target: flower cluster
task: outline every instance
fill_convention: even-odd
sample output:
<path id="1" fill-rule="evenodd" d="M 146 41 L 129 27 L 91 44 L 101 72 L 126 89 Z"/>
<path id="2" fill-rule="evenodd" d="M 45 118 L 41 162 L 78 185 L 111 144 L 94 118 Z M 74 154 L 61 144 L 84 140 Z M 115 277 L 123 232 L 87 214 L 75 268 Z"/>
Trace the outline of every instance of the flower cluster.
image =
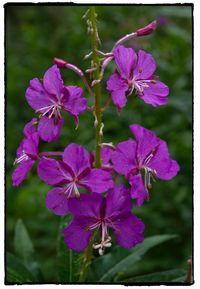
<path id="1" fill-rule="evenodd" d="M 76 125 L 78 125 L 78 116 L 87 110 L 87 102 L 82 88 L 75 86 L 65 86 L 61 76 L 59 68 L 67 68 L 72 70 L 80 76 L 89 92 L 94 96 L 92 85 L 101 81 L 101 79 L 93 81 L 90 87 L 85 77 L 79 68 L 60 59 L 56 59 L 55 64 L 46 71 L 41 82 L 38 78 L 32 79 L 26 91 L 26 100 L 40 117 L 34 118 L 24 127 L 24 137 L 17 151 L 17 157 L 14 163 L 19 165 L 14 171 L 12 177 L 14 187 L 20 185 L 23 181 L 35 162 L 37 162 L 37 171 L 39 178 L 52 187 L 46 197 L 46 207 L 57 215 L 73 214 L 73 218 L 69 226 L 64 229 L 64 239 L 67 246 L 76 251 L 82 251 L 87 247 L 96 230 L 99 230 L 100 241 L 93 244 L 93 248 L 98 249 L 100 256 L 112 243 L 110 229 L 114 231 L 117 243 L 124 248 L 130 248 L 143 241 L 144 237 L 144 223 L 132 213 L 133 203 L 132 199 L 136 199 L 136 205 L 140 206 L 150 198 L 149 192 L 155 179 L 169 180 L 176 176 L 179 170 L 179 164 L 170 158 L 166 142 L 157 137 L 155 133 L 137 124 L 130 125 L 130 129 L 135 138 L 126 140 L 116 145 L 101 143 L 101 168 L 95 167 L 95 156 L 80 145 L 74 143 L 68 144 L 63 152 L 39 152 L 39 139 L 48 142 L 56 142 L 60 136 L 64 121 L 62 114 L 66 112 L 74 118 Z M 127 48 L 122 45 L 125 37 L 118 41 L 111 52 L 103 55 L 102 74 L 107 64 L 112 60 L 116 62 L 117 69 L 110 77 L 107 82 L 107 89 L 119 111 L 127 104 L 127 97 L 134 93 L 146 103 L 155 106 L 166 105 L 169 89 L 165 84 L 158 80 L 154 73 L 156 69 L 156 63 L 152 55 L 142 50 L 137 53 L 131 48 Z M 127 36 L 127 38 L 146 35 L 152 33 L 156 27 L 156 23 L 152 23 Z M 129 187 L 115 184 L 114 177 L 118 174 L 128 180 Z M 96 70 L 93 66 L 90 71 Z M 55 159 L 56 155 L 60 159 Z"/>

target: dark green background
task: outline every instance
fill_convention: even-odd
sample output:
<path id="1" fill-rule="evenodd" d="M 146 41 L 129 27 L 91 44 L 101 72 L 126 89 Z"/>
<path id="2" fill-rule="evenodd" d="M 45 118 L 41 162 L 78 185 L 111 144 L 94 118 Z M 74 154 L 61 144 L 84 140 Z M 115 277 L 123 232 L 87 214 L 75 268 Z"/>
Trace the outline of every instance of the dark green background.
<path id="1" fill-rule="evenodd" d="M 129 268 L 134 274 L 142 274 L 161 270 L 187 267 L 187 260 L 192 253 L 192 80 L 192 6 L 135 6 L 97 6 L 99 34 L 102 41 L 101 49 L 107 53 L 112 47 L 114 42 L 126 34 L 134 31 L 160 16 L 165 16 L 165 25 L 159 27 L 152 35 L 127 42 L 126 46 L 146 50 L 154 56 L 157 62 L 157 69 L 156 73 L 170 88 L 169 102 L 167 106 L 154 108 L 134 96 L 130 96 L 127 105 L 118 116 L 113 103 L 104 114 L 104 141 L 117 143 L 132 137 L 128 125 L 138 123 L 156 132 L 159 137 L 167 141 L 172 158 L 176 159 L 179 163 L 181 168 L 180 172 L 176 178 L 167 182 L 158 180 L 151 191 L 151 199 L 140 208 L 135 207 L 134 211 L 136 215 L 143 219 L 146 226 L 145 236 L 161 234 L 178 234 L 177 238 L 166 244 L 161 245 L 151 250 L 135 268 Z M 34 112 L 28 105 L 25 99 L 25 92 L 30 80 L 35 77 L 42 78 L 45 71 L 52 65 L 52 61 L 55 56 L 63 58 L 85 70 L 89 67 L 89 61 L 83 61 L 83 56 L 90 51 L 90 39 L 86 32 L 86 24 L 82 17 L 87 7 L 79 6 L 13 6 L 6 6 L 6 166 L 6 247 L 8 251 L 13 252 L 13 244 L 14 228 L 18 218 L 22 218 L 33 241 L 41 267 L 46 282 L 57 282 L 55 266 L 56 242 L 58 235 L 59 217 L 52 214 L 45 206 L 45 196 L 50 188 L 37 177 L 35 169 L 30 173 L 26 181 L 18 188 L 12 187 L 11 176 L 16 150 L 22 138 L 22 131 L 25 124 L 34 116 Z M 66 115 L 65 125 L 60 138 L 57 144 L 41 143 L 41 150 L 63 150 L 69 143 L 74 142 L 84 145 L 86 149 L 93 150 L 94 144 L 93 115 L 88 112 L 80 116 L 80 125 L 77 131 L 74 130 L 75 126 L 70 116 Z M 62 75 L 66 85 L 82 85 L 81 80 L 71 71 L 62 71 Z M 108 68 L 105 75 L 105 81 L 114 69 L 114 62 Z M 109 97 L 105 89 L 104 81 L 103 102 Z M 93 101 L 85 91 L 91 105 Z"/>

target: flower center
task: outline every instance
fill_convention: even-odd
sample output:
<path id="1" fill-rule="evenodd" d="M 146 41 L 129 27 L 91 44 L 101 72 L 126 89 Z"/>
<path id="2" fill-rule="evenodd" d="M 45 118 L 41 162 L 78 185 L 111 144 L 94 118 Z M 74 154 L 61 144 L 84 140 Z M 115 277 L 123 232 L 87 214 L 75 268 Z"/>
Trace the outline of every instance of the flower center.
<path id="1" fill-rule="evenodd" d="M 149 83 L 153 83 L 157 82 L 153 79 L 145 80 L 135 80 L 134 78 L 130 81 L 128 81 L 129 87 L 130 87 L 130 91 L 129 95 L 132 94 L 132 93 L 134 89 L 136 90 L 138 94 L 143 95 L 144 95 L 144 89 L 149 87 Z"/>
<path id="2" fill-rule="evenodd" d="M 56 122 L 57 121 L 60 119 L 61 119 L 61 115 L 60 111 L 62 108 L 62 104 L 58 103 L 52 103 L 54 104 L 44 107 L 41 108 L 37 110 L 36 111 L 37 114 L 38 112 L 42 115 L 40 116 L 48 116 L 49 120 L 50 118 L 54 118 Z"/>
<path id="3" fill-rule="evenodd" d="M 75 181 L 74 181 L 70 183 L 65 186 L 64 189 L 63 193 L 66 195 L 67 195 L 67 199 L 71 198 L 72 197 L 80 198 L 80 194 Z"/>
<path id="4" fill-rule="evenodd" d="M 157 148 L 157 147 L 153 149 L 152 150 L 147 156 L 143 162 L 141 161 L 139 164 L 139 170 L 144 169 L 144 182 L 146 190 L 151 189 L 152 187 L 151 182 L 151 178 L 155 183 L 156 181 L 155 176 L 156 178 L 157 174 L 156 170 L 149 167 L 148 165 L 150 161 L 153 157 Z"/>
<path id="5" fill-rule="evenodd" d="M 29 159 L 30 159 L 28 155 L 26 154 L 24 150 L 23 149 L 21 156 L 15 159 L 14 163 L 13 164 L 13 165 L 18 164 Z"/>
<path id="6" fill-rule="evenodd" d="M 105 250 L 107 247 L 111 247 L 111 238 L 108 234 L 107 227 L 107 225 L 104 219 L 102 219 L 91 227 L 94 229 L 100 226 L 101 227 L 100 231 L 101 239 L 100 243 L 97 243 L 93 244 L 93 248 L 96 249 L 98 249 L 99 255 L 103 256 L 102 255 L 104 254 Z"/>

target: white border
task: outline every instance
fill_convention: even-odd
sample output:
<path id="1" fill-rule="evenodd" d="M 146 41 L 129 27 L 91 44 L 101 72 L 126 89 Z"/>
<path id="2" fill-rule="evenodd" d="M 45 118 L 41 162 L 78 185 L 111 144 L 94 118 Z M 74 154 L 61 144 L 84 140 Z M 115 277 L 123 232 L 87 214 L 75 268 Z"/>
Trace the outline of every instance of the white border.
<path id="1" fill-rule="evenodd" d="M 191 287 L 198 288 L 200 284 L 200 260 L 199 256 L 200 248 L 200 236 L 199 234 L 200 230 L 198 222 L 200 218 L 200 144 L 200 73 L 199 69 L 200 65 L 200 30 L 199 32 L 200 24 L 199 20 L 200 18 L 200 1 L 195 0 L 191 1 L 186 0 L 184 1 L 167 0 L 169 1 L 150 1 L 146 0 L 140 1 L 132 1 L 128 0 L 124 1 L 104 1 L 98 0 L 90 1 L 92 0 L 85 1 L 77 0 L 72 3 L 83 4 L 122 4 L 153 4 L 194 3 L 194 75 L 194 192 L 195 190 L 194 199 L 194 250 L 195 254 L 194 263 L 194 268 L 195 284 Z M 49 3 L 53 2 L 62 3 L 66 3 L 71 1 L 54 1 L 50 0 L 46 1 L 1 1 L 0 18 L 0 36 L 1 70 L 0 82 L 3 87 L 4 81 L 4 13 L 3 4 L 11 2 L 14 3 L 22 2 L 39 3 Z M 5 156 L 4 153 L 4 106 L 4 99 L 3 95 L 4 89 L 1 90 L 0 105 L 0 137 L 2 148 L 0 151 L 0 173 L 2 177 L 2 189 L 4 182 L 4 164 L 3 160 Z M 0 244 L 1 248 L 0 261 L 1 268 L 0 281 L 0 285 L 4 287 L 4 221 L 4 215 L 1 213 L 1 223 Z M 103 286 L 98 284 L 92 285 L 83 285 L 59 285 L 63 288 L 69 287 L 72 288 L 79 286 L 83 288 L 95 286 Z M 34 288 L 38 288 L 41 286 L 44 288 L 53 288 L 58 285 L 23 285 L 23 288 L 28 288 L 34 286 Z M 4 210 L 4 199 L 3 188 L 0 195 L 0 203 L 2 207 L 2 213 Z M 111 287 L 114 288 L 122 288 L 122 285 L 103 285 L 105 289 Z M 183 286 L 173 286 L 173 288 L 178 288 Z M 157 286 L 149 286 L 152 288 L 157 288 Z M 133 286 L 139 288 L 142 286 Z M 160 285 L 161 289 L 164 285 Z M 6 287 L 10 287 L 8 284 Z"/>

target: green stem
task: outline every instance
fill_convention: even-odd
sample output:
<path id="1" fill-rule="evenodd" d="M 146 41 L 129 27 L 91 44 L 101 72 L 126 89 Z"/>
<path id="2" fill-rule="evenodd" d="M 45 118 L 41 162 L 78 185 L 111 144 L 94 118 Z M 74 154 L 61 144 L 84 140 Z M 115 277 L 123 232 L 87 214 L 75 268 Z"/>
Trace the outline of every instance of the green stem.
<path id="1" fill-rule="evenodd" d="M 100 154 L 102 138 L 101 130 L 102 126 L 102 122 L 101 101 L 101 83 L 97 83 L 94 87 L 95 99 L 95 115 L 96 119 L 95 124 L 95 167 L 99 168 L 100 166 L 101 168 L 101 159 Z M 99 56 L 97 51 L 98 47 L 98 41 L 97 20 L 97 15 L 95 11 L 95 7 L 93 6 L 91 7 L 90 8 L 90 13 L 91 33 L 91 43 L 92 51 L 93 65 L 97 68 L 94 72 L 94 79 L 96 80 L 100 78 L 100 61 Z"/>
<path id="2" fill-rule="evenodd" d="M 101 165 L 101 157 L 100 152 L 101 154 L 102 131 L 102 122 L 101 99 L 101 83 L 97 83 L 94 87 L 95 99 L 95 151 L 95 167 L 100 169 Z M 95 11 L 95 7 L 91 6 L 90 8 L 89 6 L 89 16 L 90 28 L 91 40 L 92 56 L 93 64 L 96 69 L 93 74 L 94 81 L 100 78 L 100 61 L 99 56 L 97 52 L 99 38 L 98 40 L 97 21 L 97 15 Z M 82 263 L 80 269 L 79 283 L 80 282 L 84 282 L 87 276 L 88 271 L 93 257 L 93 243 L 95 236 L 95 234 L 94 234 L 87 249 L 84 251 L 83 256 Z"/>
<path id="3" fill-rule="evenodd" d="M 82 257 L 82 262 L 80 268 L 79 282 L 82 283 L 84 282 L 87 276 L 88 271 L 91 263 L 92 262 L 93 254 L 93 243 L 94 237 L 93 237 L 90 242 L 89 246 L 85 250 Z"/>

